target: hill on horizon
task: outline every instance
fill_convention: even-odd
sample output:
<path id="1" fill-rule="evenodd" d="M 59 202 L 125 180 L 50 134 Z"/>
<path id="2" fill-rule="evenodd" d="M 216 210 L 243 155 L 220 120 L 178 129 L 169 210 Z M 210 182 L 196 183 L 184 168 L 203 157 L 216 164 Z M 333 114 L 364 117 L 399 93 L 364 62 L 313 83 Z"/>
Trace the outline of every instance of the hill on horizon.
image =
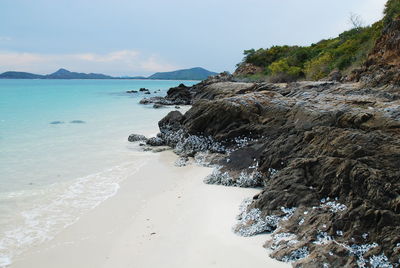
<path id="1" fill-rule="evenodd" d="M 196 68 L 186 69 L 169 72 L 159 72 L 152 75 L 148 77 L 140 76 L 135 76 L 131 77 L 129 76 L 115 77 L 107 75 L 95 73 L 86 73 L 72 72 L 63 68 L 61 68 L 57 71 L 53 73 L 45 75 L 42 75 L 25 72 L 8 71 L 0 74 L 0 79 L 154 79 L 177 80 L 201 80 L 205 79 L 211 75 L 214 75 L 218 73 L 211 72 L 203 68 L 197 67 Z"/>
<path id="2" fill-rule="evenodd" d="M 209 77 L 209 76 L 216 75 L 217 73 L 209 71 L 203 68 L 199 67 L 194 67 L 196 68 L 178 70 L 169 72 L 158 72 L 148 77 L 148 79 L 156 79 L 175 80 L 203 80 Z"/>

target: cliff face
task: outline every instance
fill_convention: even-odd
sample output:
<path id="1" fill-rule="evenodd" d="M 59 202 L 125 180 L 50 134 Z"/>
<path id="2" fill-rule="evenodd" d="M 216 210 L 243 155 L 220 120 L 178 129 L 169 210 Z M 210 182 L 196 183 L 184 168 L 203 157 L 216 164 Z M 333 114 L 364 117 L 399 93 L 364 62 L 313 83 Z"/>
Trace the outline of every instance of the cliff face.
<path id="1" fill-rule="evenodd" d="M 400 17 L 387 25 L 383 31 L 374 48 L 370 54 L 363 68 L 355 71 L 352 78 L 357 81 L 360 81 L 369 86 L 384 86 L 391 85 L 396 87 L 400 86 Z"/>

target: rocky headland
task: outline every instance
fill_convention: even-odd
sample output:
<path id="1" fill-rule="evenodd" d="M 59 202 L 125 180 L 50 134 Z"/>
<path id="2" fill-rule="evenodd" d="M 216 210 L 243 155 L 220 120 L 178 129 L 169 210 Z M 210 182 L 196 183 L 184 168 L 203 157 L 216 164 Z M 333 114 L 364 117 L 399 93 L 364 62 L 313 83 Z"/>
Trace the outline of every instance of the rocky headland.
<path id="1" fill-rule="evenodd" d="M 387 267 L 399 265 L 400 251 L 400 93 L 391 86 L 388 90 L 359 83 L 341 83 L 328 81 L 285 83 L 280 84 L 235 82 L 233 77 L 227 74 L 220 74 L 191 87 L 181 86 L 171 89 L 163 100 L 170 105 L 186 103 L 194 105 L 184 115 L 177 111 L 171 112 L 159 122 L 160 133 L 146 142 L 151 145 L 172 147 L 181 158 L 179 164 L 186 164 L 188 159 L 192 157 L 199 163 L 215 167 L 214 172 L 205 179 L 206 183 L 243 187 L 260 187 L 260 193 L 242 204 L 238 222 L 234 229 L 237 234 L 247 236 L 268 232 L 272 232 L 272 240 L 266 242 L 265 247 L 272 250 L 271 256 L 282 261 L 292 262 L 294 267 L 321 267 L 325 264 L 334 267 L 352 267 L 356 266 Z"/>
<path id="2" fill-rule="evenodd" d="M 146 99 L 142 103 L 168 105 L 191 104 L 192 108 L 183 114 L 178 111 L 171 112 L 159 122 L 160 134 L 146 141 L 148 145 L 169 146 L 181 157 L 176 165 L 187 165 L 190 161 L 214 167 L 214 172 L 204 179 L 204 183 L 241 187 L 255 187 L 260 189 L 260 193 L 243 202 L 234 231 L 241 236 L 251 236 L 267 232 L 272 234 L 271 239 L 263 246 L 271 250 L 270 255 L 278 260 L 291 263 L 295 267 L 400 267 L 400 107 L 399 60 L 400 20 L 394 20 L 384 30 L 364 65 L 344 78 L 321 81 L 306 81 L 287 83 L 241 82 L 234 76 L 224 73 L 210 78 L 192 87 L 180 86 L 170 89 L 166 97 Z M 256 71 L 248 66 L 239 72 Z"/>

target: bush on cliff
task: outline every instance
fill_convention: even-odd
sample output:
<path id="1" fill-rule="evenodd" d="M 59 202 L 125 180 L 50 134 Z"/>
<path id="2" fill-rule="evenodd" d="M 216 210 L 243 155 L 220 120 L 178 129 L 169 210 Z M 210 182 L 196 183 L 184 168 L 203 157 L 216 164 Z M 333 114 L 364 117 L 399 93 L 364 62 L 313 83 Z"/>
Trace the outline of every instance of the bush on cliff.
<path id="1" fill-rule="evenodd" d="M 400 13 L 400 0 L 389 0 L 386 4 L 384 14 L 385 12 L 384 24 L 386 25 L 388 24 L 395 19 L 399 17 Z"/>
<path id="2" fill-rule="evenodd" d="M 366 59 L 368 54 L 373 47 L 382 30 L 382 22 L 378 22 L 368 27 L 358 27 L 344 32 L 335 38 L 324 40 L 306 47 L 294 46 L 276 46 L 266 49 L 256 49 L 245 50 L 244 54 L 245 56 L 242 63 L 249 63 L 263 68 L 264 72 L 263 74 L 269 77 L 271 81 L 278 82 L 286 82 L 276 80 L 285 80 L 290 81 L 302 79 L 306 79 L 317 80 L 326 77 L 331 71 L 336 69 L 345 72 L 361 65 Z"/>
<path id="3" fill-rule="evenodd" d="M 303 47 L 297 46 L 274 46 L 265 49 L 261 48 L 257 50 L 253 49 L 245 50 L 243 61 L 237 65 L 248 63 L 260 67 L 264 70 L 260 75 L 266 76 L 273 80 L 277 77 L 285 77 L 289 80 L 297 79 L 306 79 L 317 80 L 327 76 L 333 70 L 339 70 L 346 73 L 363 65 L 377 40 L 382 35 L 382 29 L 394 20 L 399 18 L 400 14 L 400 0 L 388 0 L 385 7 L 384 14 L 384 18 L 370 26 L 364 27 L 357 26 L 350 30 L 344 32 L 335 38 L 324 40 L 312 45 Z"/>

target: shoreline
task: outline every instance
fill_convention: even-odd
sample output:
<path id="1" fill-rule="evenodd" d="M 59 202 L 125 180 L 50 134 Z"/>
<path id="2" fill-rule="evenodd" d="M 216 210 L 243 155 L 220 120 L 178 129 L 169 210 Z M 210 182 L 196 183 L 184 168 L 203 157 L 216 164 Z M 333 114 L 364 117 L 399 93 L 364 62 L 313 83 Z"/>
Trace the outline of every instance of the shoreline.
<path id="1" fill-rule="evenodd" d="M 250 197 L 260 191 L 256 189 L 232 188 L 204 184 L 202 179 L 210 173 L 211 169 L 194 165 L 179 167 L 174 166 L 177 157 L 171 150 L 151 155 L 150 160 L 134 175 L 123 181 L 118 193 L 81 217 L 79 221 L 65 229 L 52 240 L 34 247 L 15 259 L 9 267 L 151 267 L 159 266 L 166 267 L 241 267 L 249 265 L 270 265 L 270 267 L 288 267 L 290 265 L 271 259 L 262 245 L 269 235 L 262 235 L 250 238 L 245 238 L 235 235 L 232 230 L 240 203 L 245 198 Z"/>

